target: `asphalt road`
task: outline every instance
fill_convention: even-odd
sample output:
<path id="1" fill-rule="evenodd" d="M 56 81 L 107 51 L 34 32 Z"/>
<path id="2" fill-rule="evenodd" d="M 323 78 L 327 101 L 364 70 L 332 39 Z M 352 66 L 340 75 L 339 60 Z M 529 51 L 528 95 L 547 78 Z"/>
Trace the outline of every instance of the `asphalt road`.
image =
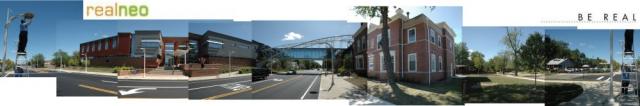
<path id="1" fill-rule="evenodd" d="M 318 94 L 319 90 L 320 82 L 319 74 L 315 75 L 314 74 L 294 75 L 280 75 L 272 74 L 265 80 L 254 82 L 252 85 L 252 89 L 251 93 L 253 94 L 253 99 L 291 99 L 295 100 L 306 99 L 318 99 Z"/>
<path id="2" fill-rule="evenodd" d="M 202 80 L 194 81 L 189 81 L 189 99 L 252 99 L 252 94 L 248 91 L 251 91 L 251 76 L 244 76 L 240 77 L 236 77 L 217 79 Z"/>
<path id="3" fill-rule="evenodd" d="M 119 79 L 117 87 L 120 95 L 117 97 L 122 98 L 188 98 L 188 84 L 187 80 L 150 80 L 128 79 Z"/>
<path id="4" fill-rule="evenodd" d="M 57 96 L 117 96 L 118 94 L 116 91 L 117 82 L 117 78 L 114 76 L 107 76 L 87 74 L 75 73 L 71 73 L 55 71 L 49 71 L 45 72 L 37 73 L 30 71 L 29 77 L 56 77 L 57 92 Z M 13 74 L 8 76 L 14 76 Z"/>

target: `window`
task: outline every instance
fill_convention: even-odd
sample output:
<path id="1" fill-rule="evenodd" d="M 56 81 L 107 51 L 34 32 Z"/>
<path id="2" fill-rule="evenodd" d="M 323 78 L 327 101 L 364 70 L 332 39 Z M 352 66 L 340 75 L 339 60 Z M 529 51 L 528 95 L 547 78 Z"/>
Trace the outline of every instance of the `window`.
<path id="1" fill-rule="evenodd" d="M 384 67 L 384 56 L 383 52 L 378 53 L 381 55 L 379 55 L 380 59 L 379 57 L 380 63 L 379 61 L 380 65 L 380 71 L 383 72 L 387 72 L 387 71 Z M 396 66 L 395 65 L 396 62 L 395 61 L 395 54 L 394 56 L 395 52 L 394 51 L 390 51 L 390 55 L 392 62 L 391 60 L 392 69 L 395 73 Z"/>
<path id="2" fill-rule="evenodd" d="M 109 44 L 109 40 L 107 39 L 105 40 L 104 41 L 104 50 L 108 50 L 110 45 Z"/>
<path id="3" fill-rule="evenodd" d="M 430 28 L 428 32 L 430 33 L 428 33 L 429 39 L 429 40 L 431 43 L 435 43 L 435 38 L 436 40 L 435 36 L 436 34 L 435 30 L 431 29 Z"/>
<path id="4" fill-rule="evenodd" d="M 373 60 L 374 56 L 373 55 L 369 55 L 368 58 L 369 62 L 368 60 L 368 70 L 373 71 L 374 69 L 374 61 L 373 63 L 374 58 Z"/>
<path id="5" fill-rule="evenodd" d="M 247 49 L 249 48 L 249 46 L 240 44 L 237 44 L 237 46 L 238 48 Z"/>
<path id="6" fill-rule="evenodd" d="M 98 41 L 97 44 L 98 42 L 98 47 L 97 45 L 98 50 L 96 51 L 100 51 L 102 48 L 102 42 Z"/>
<path id="7" fill-rule="evenodd" d="M 222 41 L 216 40 L 207 40 L 208 44 L 208 47 L 214 49 L 218 49 L 223 47 L 224 43 Z"/>
<path id="8" fill-rule="evenodd" d="M 412 28 L 408 30 L 408 43 L 412 43 L 416 41 L 416 29 L 414 28 Z"/>
<path id="9" fill-rule="evenodd" d="M 160 46 L 161 41 L 159 40 L 141 40 L 141 48 L 159 48 Z"/>
<path id="10" fill-rule="evenodd" d="M 408 68 L 409 72 L 416 72 L 417 70 L 417 63 L 416 58 L 417 60 L 416 53 L 412 53 L 408 55 L 408 60 L 407 58 L 408 62 Z"/>
<path id="11" fill-rule="evenodd" d="M 112 48 L 116 48 L 117 46 L 117 38 L 118 37 L 112 39 Z"/>
<path id="12" fill-rule="evenodd" d="M 355 63 L 356 61 L 356 69 L 364 69 L 364 57 L 361 55 L 359 55 L 355 57 L 356 59 Z"/>
<path id="13" fill-rule="evenodd" d="M 377 40 L 376 39 L 377 48 L 380 49 L 382 44 L 380 44 L 380 43 L 382 39 L 381 34 L 378 34 L 376 38 Z"/>
<path id="14" fill-rule="evenodd" d="M 439 72 L 443 72 L 444 71 L 443 67 L 444 69 L 443 58 L 442 56 L 439 56 L 438 60 L 439 59 L 438 65 L 439 63 L 438 70 L 439 68 Z"/>
<path id="15" fill-rule="evenodd" d="M 430 72 L 436 72 L 436 66 L 437 68 L 436 62 L 436 58 L 437 58 L 434 53 L 431 53 L 430 60 Z"/>

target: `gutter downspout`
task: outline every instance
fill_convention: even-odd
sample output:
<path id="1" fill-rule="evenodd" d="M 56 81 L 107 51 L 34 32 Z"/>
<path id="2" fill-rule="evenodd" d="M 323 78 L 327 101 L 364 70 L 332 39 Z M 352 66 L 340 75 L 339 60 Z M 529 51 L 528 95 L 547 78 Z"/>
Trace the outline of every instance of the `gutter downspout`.
<path id="1" fill-rule="evenodd" d="M 400 60 L 401 58 L 400 65 L 400 71 L 399 69 L 400 74 L 400 78 L 403 79 L 404 79 L 404 39 L 401 39 L 404 37 L 403 33 L 404 31 L 403 26 L 404 20 L 400 19 L 400 24 L 399 28 L 400 28 L 399 34 L 400 42 L 399 49 L 400 47 Z M 407 18 L 408 16 L 408 11 L 407 13 Z"/>

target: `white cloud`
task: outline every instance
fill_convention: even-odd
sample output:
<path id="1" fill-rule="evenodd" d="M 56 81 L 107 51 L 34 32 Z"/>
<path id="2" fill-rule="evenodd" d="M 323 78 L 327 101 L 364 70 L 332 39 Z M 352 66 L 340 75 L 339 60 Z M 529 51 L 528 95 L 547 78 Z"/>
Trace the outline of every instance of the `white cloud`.
<path id="1" fill-rule="evenodd" d="M 283 41 L 294 40 L 302 39 L 303 37 L 303 35 L 293 32 L 288 32 L 290 33 L 285 34 L 283 39 L 282 39 Z"/>

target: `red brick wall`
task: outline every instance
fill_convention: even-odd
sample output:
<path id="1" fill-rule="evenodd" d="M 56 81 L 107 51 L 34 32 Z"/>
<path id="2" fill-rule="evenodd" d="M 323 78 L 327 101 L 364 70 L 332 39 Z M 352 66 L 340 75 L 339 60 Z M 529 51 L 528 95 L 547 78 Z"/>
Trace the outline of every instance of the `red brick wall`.
<path id="1" fill-rule="evenodd" d="M 93 66 L 111 67 L 120 66 L 131 66 L 137 68 L 142 68 L 143 64 L 143 58 L 137 58 L 126 56 L 112 56 L 108 57 L 94 57 L 93 59 L 89 59 L 90 61 L 90 65 Z M 147 58 L 146 61 L 147 68 L 156 68 L 158 64 L 156 62 L 155 56 L 154 58 Z"/>
<path id="2" fill-rule="evenodd" d="M 437 33 L 443 37 L 440 27 L 433 24 L 428 24 L 425 22 L 419 23 L 412 26 L 401 28 L 404 30 L 400 30 L 400 20 L 395 20 L 389 23 L 389 27 L 391 32 L 391 39 L 390 50 L 395 50 L 395 63 L 396 61 L 395 72 L 396 78 L 403 81 L 421 83 L 426 84 L 428 82 L 430 67 L 430 56 L 432 52 L 438 57 L 441 56 L 443 57 L 444 66 L 441 71 L 431 73 L 431 82 L 437 82 L 446 79 L 448 71 L 450 63 L 453 63 L 453 53 L 444 50 L 449 49 L 447 48 L 443 48 L 434 43 L 429 42 L 427 28 L 434 27 Z M 374 64 L 373 70 L 368 70 L 367 75 L 372 78 L 376 78 L 382 80 L 386 80 L 387 73 L 383 72 L 380 72 L 380 56 L 381 49 L 377 49 L 377 44 L 373 45 L 370 45 L 372 41 L 377 41 L 376 37 L 382 31 L 379 29 L 374 29 L 368 36 L 368 44 L 374 48 L 368 48 L 367 54 L 374 56 L 372 61 Z M 409 72 L 408 67 L 408 54 L 412 53 L 416 53 L 417 58 L 417 68 L 416 72 Z M 407 31 L 412 28 L 416 28 L 416 42 L 409 44 L 405 44 L 408 42 Z M 405 42 L 404 48 L 400 50 L 400 41 Z M 447 42 L 452 41 L 452 37 L 446 36 Z M 403 31 L 401 36 L 398 31 Z M 444 46 L 448 47 L 449 45 Z"/>
<path id="3" fill-rule="evenodd" d="M 84 43 L 80 45 L 80 53 L 82 54 L 86 54 L 90 57 L 95 57 L 116 56 L 126 56 L 130 55 L 131 39 L 131 33 L 118 33 L 118 35 L 114 37 L 112 37 L 101 39 L 96 40 L 89 42 Z M 95 49 L 92 52 L 90 47 L 94 45 L 98 45 L 96 44 L 101 43 L 101 47 L 108 43 L 109 48 L 105 50 L 104 48 L 103 48 L 99 50 Z M 111 40 L 115 38 L 118 40 L 115 48 L 111 47 L 114 42 Z M 89 50 L 84 50 L 87 49 Z"/>

